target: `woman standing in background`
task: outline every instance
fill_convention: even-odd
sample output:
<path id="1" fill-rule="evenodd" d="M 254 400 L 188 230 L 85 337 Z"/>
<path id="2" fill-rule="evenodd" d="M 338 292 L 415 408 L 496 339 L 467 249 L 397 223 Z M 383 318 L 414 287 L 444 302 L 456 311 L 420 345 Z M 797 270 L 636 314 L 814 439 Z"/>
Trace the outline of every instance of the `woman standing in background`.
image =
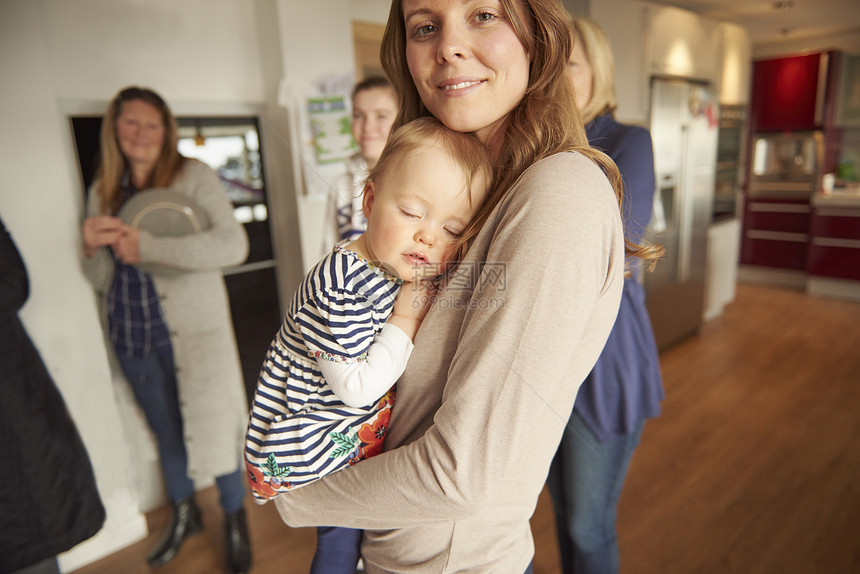
<path id="1" fill-rule="evenodd" d="M 604 348 L 593 369 L 581 386 L 548 479 L 556 514 L 561 561 L 564 574 L 606 574 L 619 572 L 619 555 L 616 530 L 617 506 L 630 460 L 640 439 L 645 419 L 659 415 L 663 392 L 657 348 L 646 306 L 639 261 L 629 259 L 630 275 L 626 277 L 618 316 Z M 574 46 L 567 70 L 585 123 L 589 143 L 612 157 L 621 173 L 624 189 L 623 208 L 626 240 L 639 244 L 651 217 L 655 181 L 651 136 L 645 128 L 617 123 L 612 115 L 617 106 L 613 81 L 614 63 L 609 42 L 597 23 L 578 17 L 573 25 Z"/>
<path id="2" fill-rule="evenodd" d="M 178 154 L 176 122 L 165 101 L 150 89 L 131 87 L 121 90 L 112 100 L 104 117 L 101 136 L 101 158 L 97 177 L 89 192 L 87 216 L 83 224 L 84 272 L 98 293 L 109 346 L 156 436 L 162 469 L 173 513 L 167 530 L 147 559 L 156 568 L 175 558 L 185 538 L 203 529 L 200 511 L 194 500 L 195 481 L 215 477 L 225 518 L 228 571 L 237 574 L 250 568 L 251 554 L 243 502 L 245 495 L 241 459 L 248 409 L 222 269 L 245 261 L 249 241 L 215 172 L 205 164 Z M 199 233 L 178 236 L 156 235 L 124 223 L 116 214 L 127 200 L 152 188 L 168 188 L 199 205 L 211 225 Z"/>

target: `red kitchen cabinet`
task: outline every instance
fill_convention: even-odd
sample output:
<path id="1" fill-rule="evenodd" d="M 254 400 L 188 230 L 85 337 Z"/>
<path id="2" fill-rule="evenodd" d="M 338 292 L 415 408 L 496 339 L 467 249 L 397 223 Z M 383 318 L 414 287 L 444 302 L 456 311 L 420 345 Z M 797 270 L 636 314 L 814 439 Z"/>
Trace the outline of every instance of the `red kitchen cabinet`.
<path id="1" fill-rule="evenodd" d="M 807 270 L 810 275 L 824 277 L 860 281 L 860 207 L 855 208 L 822 206 L 814 209 L 810 232 L 811 238 L 808 250 Z"/>
<path id="2" fill-rule="evenodd" d="M 808 130 L 821 128 L 824 122 L 825 95 L 827 85 L 828 53 L 817 53 L 807 55 L 757 61 L 753 63 L 752 91 L 750 112 L 752 131 L 757 132 L 788 130 Z"/>
<path id="3" fill-rule="evenodd" d="M 749 201 L 745 208 L 741 256 L 741 264 L 792 270 L 806 270 L 807 246 L 809 238 L 810 204 L 806 199 L 780 199 L 756 198 Z"/>

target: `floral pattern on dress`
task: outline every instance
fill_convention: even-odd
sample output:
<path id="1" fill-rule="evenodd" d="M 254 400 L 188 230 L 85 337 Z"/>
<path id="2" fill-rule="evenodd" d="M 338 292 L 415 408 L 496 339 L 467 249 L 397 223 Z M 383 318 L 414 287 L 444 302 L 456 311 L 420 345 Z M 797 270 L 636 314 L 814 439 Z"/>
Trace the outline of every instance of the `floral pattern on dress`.
<path id="1" fill-rule="evenodd" d="M 369 458 L 382 452 L 383 441 L 388 429 L 391 413 L 391 409 L 387 408 L 382 410 L 376 419 L 369 423 L 365 423 L 357 432 L 357 436 L 360 442 L 360 454 L 359 459 Z"/>
<path id="2" fill-rule="evenodd" d="M 361 354 L 355 357 L 347 357 L 341 354 L 317 350 L 318 351 L 310 350 L 308 352 L 308 356 L 312 358 L 319 358 L 338 363 L 357 363 L 366 360 L 367 356 L 367 352 Z"/>
<path id="3" fill-rule="evenodd" d="M 246 467 L 249 484 L 249 488 L 257 498 L 266 500 L 271 499 L 279 493 L 274 489 L 285 485 L 277 478 L 275 486 L 265 479 L 263 471 L 246 461 Z M 290 483 L 286 483 L 288 489 Z"/>
<path id="4" fill-rule="evenodd" d="M 392 388 L 378 400 L 374 407 L 377 411 L 375 416 L 355 430 L 345 433 L 332 432 L 328 434 L 333 448 L 329 451 L 328 459 L 349 457 L 333 470 L 338 470 L 381 453 L 385 437 L 390 423 L 391 411 L 396 399 L 396 386 Z M 246 460 L 246 466 L 249 482 L 249 488 L 258 500 L 265 501 L 293 488 L 293 483 L 285 480 L 293 471 L 292 467 L 279 465 L 274 454 L 271 454 L 265 464 L 255 466 Z M 295 487 L 310 483 L 305 482 Z"/>

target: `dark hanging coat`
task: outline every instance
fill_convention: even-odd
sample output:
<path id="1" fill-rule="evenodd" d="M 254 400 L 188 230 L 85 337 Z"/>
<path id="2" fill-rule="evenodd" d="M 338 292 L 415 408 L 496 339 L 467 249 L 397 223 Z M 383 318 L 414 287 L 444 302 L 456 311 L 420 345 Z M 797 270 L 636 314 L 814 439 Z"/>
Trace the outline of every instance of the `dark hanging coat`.
<path id="1" fill-rule="evenodd" d="M 93 470 L 87 453 L 62 397 L 18 317 L 18 312 L 28 297 L 29 288 L 26 270 L 17 248 L 0 219 L 0 574 L 12 572 L 54 556 L 93 536 L 103 525 L 106 516 L 96 486 Z"/>

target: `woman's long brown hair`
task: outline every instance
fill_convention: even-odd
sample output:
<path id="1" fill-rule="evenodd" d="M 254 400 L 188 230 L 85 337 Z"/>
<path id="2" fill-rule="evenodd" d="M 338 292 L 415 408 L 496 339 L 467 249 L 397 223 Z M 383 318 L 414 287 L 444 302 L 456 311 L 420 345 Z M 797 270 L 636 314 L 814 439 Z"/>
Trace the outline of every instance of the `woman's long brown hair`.
<path id="1" fill-rule="evenodd" d="M 602 152 L 589 146 L 566 70 L 572 46 L 569 15 L 558 0 L 499 0 L 511 25 L 531 59 L 528 87 L 522 100 L 509 115 L 502 145 L 494 170 L 493 191 L 472 223 L 463 235 L 463 241 L 468 241 L 476 235 L 502 197 L 531 164 L 560 152 L 575 151 L 588 157 L 602 168 L 613 188 L 620 208 L 622 204 L 623 190 L 621 176 L 614 162 Z M 401 0 L 393 0 L 380 52 L 381 61 L 398 94 L 400 108 L 395 127 L 422 116 L 431 115 L 421 101 L 406 62 L 406 34 Z M 653 245 L 637 245 L 626 242 L 626 254 L 654 263 L 662 254 L 662 247 Z"/>

